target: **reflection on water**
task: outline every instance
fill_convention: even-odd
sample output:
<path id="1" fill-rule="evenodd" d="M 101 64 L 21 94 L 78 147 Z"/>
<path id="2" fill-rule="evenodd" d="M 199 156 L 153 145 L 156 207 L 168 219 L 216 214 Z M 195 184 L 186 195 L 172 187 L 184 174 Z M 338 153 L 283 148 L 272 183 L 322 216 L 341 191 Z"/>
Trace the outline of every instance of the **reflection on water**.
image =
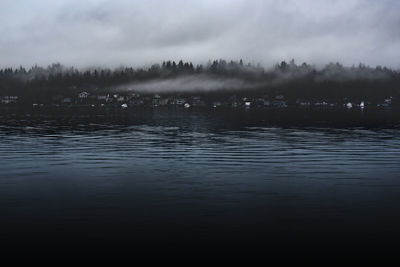
<path id="1" fill-rule="evenodd" d="M 228 120 L 195 113 L 194 114 L 155 116 L 127 121 L 102 121 L 75 118 L 65 121 L 46 119 L 6 120 L 0 126 L 0 204 L 1 211 L 0 234 L 7 243 L 51 244 L 86 241 L 88 246 L 100 243 L 126 244 L 127 239 L 132 246 L 140 241 L 143 246 L 184 246 L 196 243 L 249 245 L 304 240 L 340 240 L 344 242 L 366 240 L 398 240 L 400 218 L 397 213 L 400 187 L 400 128 L 283 126 L 275 126 Z"/>

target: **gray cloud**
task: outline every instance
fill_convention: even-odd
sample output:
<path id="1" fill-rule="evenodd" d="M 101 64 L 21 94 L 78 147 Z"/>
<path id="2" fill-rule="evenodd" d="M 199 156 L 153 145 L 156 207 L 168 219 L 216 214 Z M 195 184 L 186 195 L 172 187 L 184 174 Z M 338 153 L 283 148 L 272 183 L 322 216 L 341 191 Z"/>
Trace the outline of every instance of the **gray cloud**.
<path id="1" fill-rule="evenodd" d="M 198 63 L 217 58 L 236 59 L 242 58 L 246 61 L 259 62 L 269 66 L 279 61 L 295 58 L 297 62 L 305 61 L 316 64 L 340 61 L 347 65 L 362 63 L 373 65 L 385 65 L 396 68 L 400 67 L 398 60 L 400 56 L 400 1 L 394 0 L 275 0 L 202 0 L 198 1 L 172 0 L 149 0 L 145 1 L 127 0 L 91 0 L 87 1 L 73 0 L 1 0 L 0 5 L 0 67 L 22 65 L 29 66 L 35 64 L 45 65 L 58 61 L 64 64 L 84 67 L 93 65 L 114 67 L 121 64 L 137 66 L 149 64 L 167 59 L 180 60 L 191 60 Z"/>

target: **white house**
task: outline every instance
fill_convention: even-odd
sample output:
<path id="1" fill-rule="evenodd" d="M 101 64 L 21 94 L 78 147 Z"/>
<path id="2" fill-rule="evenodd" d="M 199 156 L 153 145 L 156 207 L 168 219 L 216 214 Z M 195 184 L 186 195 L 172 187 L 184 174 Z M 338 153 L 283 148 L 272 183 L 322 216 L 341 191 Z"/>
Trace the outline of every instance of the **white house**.
<path id="1" fill-rule="evenodd" d="M 85 91 L 84 91 L 80 93 L 79 92 L 78 97 L 80 99 L 86 99 L 89 95 L 89 93 Z"/>
<path id="2" fill-rule="evenodd" d="M 1 103 L 4 104 L 16 103 L 18 100 L 18 96 L 5 96 L 1 99 Z"/>
<path id="3" fill-rule="evenodd" d="M 176 98 L 172 103 L 176 105 L 184 105 L 186 103 L 186 99 L 182 98 Z"/>

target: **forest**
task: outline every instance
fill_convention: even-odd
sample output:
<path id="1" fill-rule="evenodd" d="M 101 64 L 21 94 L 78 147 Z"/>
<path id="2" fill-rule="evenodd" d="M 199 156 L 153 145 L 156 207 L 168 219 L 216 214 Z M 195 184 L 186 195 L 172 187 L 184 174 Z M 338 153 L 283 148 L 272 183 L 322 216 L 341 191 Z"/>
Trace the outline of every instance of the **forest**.
<path id="1" fill-rule="evenodd" d="M 46 67 L 34 66 L 28 69 L 23 67 L 15 68 L 5 68 L 0 70 L 0 97 L 17 95 L 20 103 L 49 102 L 57 95 L 68 96 L 72 97 L 83 91 L 93 94 L 99 94 L 121 92 L 138 92 L 142 94 L 187 95 L 199 94 L 219 98 L 232 94 L 251 97 L 284 95 L 286 100 L 293 101 L 300 99 L 304 101 L 358 101 L 362 100 L 376 102 L 386 98 L 391 98 L 396 102 L 400 97 L 400 71 L 380 66 L 372 67 L 361 64 L 357 66 L 344 66 L 339 63 L 331 63 L 319 68 L 306 63 L 298 64 L 293 60 L 288 62 L 284 61 L 266 69 L 259 64 L 245 63 L 241 60 L 235 61 L 228 61 L 222 59 L 196 65 L 190 62 L 178 61 L 166 61 L 146 67 L 137 68 L 129 67 L 121 67 L 113 69 L 105 68 L 95 68 L 81 69 L 63 66 L 59 62 Z"/>

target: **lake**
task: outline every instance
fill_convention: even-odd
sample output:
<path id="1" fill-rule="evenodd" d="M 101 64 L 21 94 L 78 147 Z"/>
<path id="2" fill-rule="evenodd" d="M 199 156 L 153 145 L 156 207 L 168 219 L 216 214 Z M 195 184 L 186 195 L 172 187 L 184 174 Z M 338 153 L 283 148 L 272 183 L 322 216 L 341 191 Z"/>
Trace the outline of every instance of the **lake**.
<path id="1" fill-rule="evenodd" d="M 339 115 L 342 120 L 332 119 L 336 113 L 320 113 L 315 121 L 303 114 L 288 121 L 289 113 L 271 117 L 267 114 L 215 112 L 175 111 L 153 111 L 139 113 L 72 115 L 18 115 L 0 114 L 0 233 L 3 256 L 29 261 L 33 259 L 84 259 L 90 262 L 108 260 L 152 261 L 177 260 L 197 262 L 220 261 L 282 261 L 309 258 L 326 260 L 331 258 L 350 257 L 354 260 L 394 256 L 400 240 L 400 120 L 395 116 L 379 115 L 366 117 L 358 112 Z"/>

